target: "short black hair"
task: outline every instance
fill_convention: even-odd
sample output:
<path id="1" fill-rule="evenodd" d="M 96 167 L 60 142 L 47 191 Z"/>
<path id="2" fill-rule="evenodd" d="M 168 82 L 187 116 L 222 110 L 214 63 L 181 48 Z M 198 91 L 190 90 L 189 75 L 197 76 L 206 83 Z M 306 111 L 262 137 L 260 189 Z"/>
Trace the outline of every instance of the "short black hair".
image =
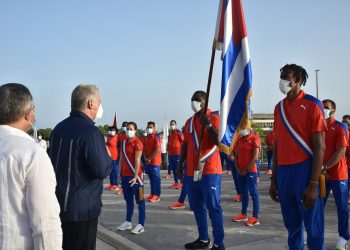
<path id="1" fill-rule="evenodd" d="M 151 121 L 150 121 L 146 124 L 149 125 L 153 125 L 153 127 L 157 127 L 156 126 L 155 122 Z"/>
<path id="2" fill-rule="evenodd" d="M 206 92 L 202 91 L 203 90 L 199 90 L 197 91 L 193 94 L 192 98 L 195 96 L 197 96 L 203 100 L 204 100 L 208 97 L 207 96 Z"/>
<path id="3" fill-rule="evenodd" d="M 323 104 L 330 103 L 333 109 L 336 110 L 336 104 L 333 100 L 327 99 L 326 99 L 322 101 Z"/>
<path id="4" fill-rule="evenodd" d="M 174 120 L 172 120 L 171 119 L 170 124 L 173 123 L 177 124 L 178 123 Z"/>
<path id="5" fill-rule="evenodd" d="M 308 75 L 305 69 L 301 66 L 294 64 L 287 64 L 281 68 L 280 71 L 281 76 L 286 74 L 290 74 L 291 73 L 295 79 L 296 82 L 300 82 L 301 80 L 302 85 L 305 85 L 307 81 L 308 77 Z"/>
<path id="6" fill-rule="evenodd" d="M 108 129 L 109 131 L 114 130 L 116 131 L 116 128 L 113 126 L 109 126 Z"/>
<path id="7" fill-rule="evenodd" d="M 122 123 L 122 127 L 125 127 L 129 124 L 127 123 L 129 122 L 125 121 Z"/>
<path id="8" fill-rule="evenodd" d="M 137 124 L 136 123 L 131 121 L 132 122 L 128 122 L 127 125 L 128 127 L 128 125 L 132 125 L 137 132 Z"/>
<path id="9" fill-rule="evenodd" d="M 346 119 L 350 119 L 350 115 L 346 114 L 348 115 L 344 115 L 342 118 L 343 120 Z"/>
<path id="10" fill-rule="evenodd" d="M 27 114 L 30 110 L 34 110 L 34 105 L 33 98 L 28 88 L 22 84 L 16 83 L 9 83 L 0 86 L 0 124 L 8 124 L 19 121 L 22 116 Z"/>

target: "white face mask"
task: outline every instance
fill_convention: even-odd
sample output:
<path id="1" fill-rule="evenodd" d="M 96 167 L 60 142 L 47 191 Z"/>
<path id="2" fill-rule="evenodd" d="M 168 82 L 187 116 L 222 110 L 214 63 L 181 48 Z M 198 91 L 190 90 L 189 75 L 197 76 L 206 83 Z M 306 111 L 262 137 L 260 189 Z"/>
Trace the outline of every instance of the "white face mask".
<path id="1" fill-rule="evenodd" d="M 116 132 L 114 131 L 108 131 L 108 134 L 112 136 L 115 136 Z"/>
<path id="2" fill-rule="evenodd" d="M 246 129 L 242 129 L 240 132 L 240 134 L 244 137 L 248 135 L 249 133 L 250 132 Z"/>
<path id="3" fill-rule="evenodd" d="M 135 135 L 135 131 L 133 130 L 130 130 L 126 131 L 126 134 L 128 138 L 133 138 Z"/>
<path id="4" fill-rule="evenodd" d="M 191 103 L 191 107 L 194 112 L 196 113 L 200 111 L 201 109 L 201 103 L 197 101 L 192 101 Z"/>
<path id="5" fill-rule="evenodd" d="M 38 134 L 37 136 L 38 132 L 36 126 L 34 125 L 35 123 L 35 118 L 33 124 L 29 119 L 26 119 L 30 125 L 31 127 L 32 130 L 33 128 L 33 136 L 34 140 L 38 142 Z M 35 116 L 35 114 L 33 110 L 34 118 Z"/>
<path id="6" fill-rule="evenodd" d="M 103 115 L 103 108 L 101 102 L 97 111 L 95 120 L 101 119 Z"/>
<path id="7" fill-rule="evenodd" d="M 324 111 L 325 119 L 329 119 L 331 115 L 331 110 L 327 109 L 324 109 Z"/>
<path id="8" fill-rule="evenodd" d="M 147 128 L 147 132 L 148 134 L 152 134 L 153 133 L 153 129 L 151 128 Z"/>
<path id="9" fill-rule="evenodd" d="M 171 125 L 170 128 L 171 126 L 171 130 L 175 130 L 176 129 L 176 125 Z"/>
<path id="10" fill-rule="evenodd" d="M 282 79 L 280 79 L 279 86 L 280 91 L 284 94 L 286 95 L 292 88 L 289 85 L 291 81 L 286 80 Z"/>
<path id="11" fill-rule="evenodd" d="M 127 131 L 127 128 L 126 127 L 122 127 L 122 131 L 125 132 Z"/>
<path id="12" fill-rule="evenodd" d="M 147 132 L 144 132 L 143 135 L 145 137 L 148 135 Z"/>
<path id="13" fill-rule="evenodd" d="M 41 140 L 42 138 L 42 136 L 38 136 L 38 140 Z"/>

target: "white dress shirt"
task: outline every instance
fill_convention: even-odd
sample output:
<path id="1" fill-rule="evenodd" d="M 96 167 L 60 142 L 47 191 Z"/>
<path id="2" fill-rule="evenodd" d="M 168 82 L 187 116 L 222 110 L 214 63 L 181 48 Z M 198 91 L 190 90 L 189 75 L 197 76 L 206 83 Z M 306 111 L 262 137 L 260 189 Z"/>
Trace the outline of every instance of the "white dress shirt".
<path id="1" fill-rule="evenodd" d="M 46 152 L 47 148 L 47 142 L 43 139 L 42 139 L 38 141 L 39 144 Z"/>
<path id="2" fill-rule="evenodd" d="M 60 218 L 59 219 L 60 208 L 55 194 L 56 180 L 52 164 L 45 150 L 26 133 L 18 129 L 5 125 L 0 125 L 0 250 L 15 249 L 56 249 L 62 249 L 62 234 Z"/>

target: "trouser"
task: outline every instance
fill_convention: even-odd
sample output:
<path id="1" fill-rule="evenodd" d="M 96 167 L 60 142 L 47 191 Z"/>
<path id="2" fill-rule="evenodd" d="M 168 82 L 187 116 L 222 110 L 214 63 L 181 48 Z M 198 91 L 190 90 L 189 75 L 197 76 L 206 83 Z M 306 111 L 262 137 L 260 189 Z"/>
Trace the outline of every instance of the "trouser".
<path id="1" fill-rule="evenodd" d="M 228 170 L 229 170 L 229 166 L 227 164 L 228 158 L 227 154 L 226 154 L 222 152 L 220 152 L 220 156 L 222 168 Z"/>
<path id="2" fill-rule="evenodd" d="M 347 203 L 348 199 L 348 180 L 342 180 L 328 181 L 327 179 L 326 184 L 326 196 L 324 199 L 324 204 L 326 207 L 326 203 L 330 193 L 330 190 L 332 190 L 336 205 L 338 218 L 338 230 L 339 236 L 345 238 L 343 239 L 348 240 L 350 239 L 349 230 L 349 222 L 348 224 L 349 216 L 349 211 Z"/>
<path id="3" fill-rule="evenodd" d="M 96 246 L 96 241 L 97 227 L 98 219 L 94 219 L 92 220 L 75 222 L 71 221 L 61 221 L 62 225 L 63 237 L 63 250 L 94 250 Z"/>
<path id="4" fill-rule="evenodd" d="M 257 176 L 260 177 L 260 160 L 259 158 L 256 162 L 257 172 Z"/>
<path id="5" fill-rule="evenodd" d="M 190 205 L 193 210 L 195 217 L 198 229 L 199 235 L 199 239 L 205 241 L 209 239 L 208 232 L 207 214 L 207 210 L 208 210 L 213 230 L 214 244 L 221 248 L 224 247 L 224 235 L 223 218 L 222 211 L 220 203 L 221 183 L 221 175 L 213 174 L 204 174 L 200 182 L 194 182 L 192 176 L 188 176 L 187 186 L 189 201 Z"/>
<path id="6" fill-rule="evenodd" d="M 179 163 L 180 155 L 169 155 L 169 165 L 168 170 L 170 170 L 170 175 L 172 170 L 173 174 L 173 175 L 175 183 L 178 183 L 179 182 L 178 177 L 176 172 L 178 163 Z"/>
<path id="7" fill-rule="evenodd" d="M 185 200 L 187 195 L 187 184 L 186 184 L 189 180 L 187 179 L 192 178 L 193 180 L 193 177 L 189 176 L 184 176 L 182 182 L 183 185 L 181 190 L 180 197 L 179 196 L 178 202 L 184 203 Z"/>
<path id="8" fill-rule="evenodd" d="M 247 210 L 249 202 L 249 194 L 252 197 L 253 205 L 253 217 L 254 217 L 258 218 L 259 214 L 259 197 L 257 183 L 257 173 L 253 173 L 249 172 L 244 176 L 238 176 L 239 184 L 241 192 L 242 207 L 242 211 L 240 212 L 244 215 L 247 215 Z"/>
<path id="9" fill-rule="evenodd" d="M 268 166 L 267 167 L 270 171 L 272 166 L 273 151 L 266 151 L 267 155 Z"/>
<path id="10" fill-rule="evenodd" d="M 160 170 L 160 166 L 154 165 L 145 165 L 145 172 L 148 176 L 150 180 L 151 194 L 151 195 L 155 195 L 160 196 L 161 192 L 161 185 Z"/>
<path id="11" fill-rule="evenodd" d="M 350 168 L 348 168 L 348 179 L 350 180 Z M 349 180 L 348 183 L 348 192 L 350 192 L 350 182 Z"/>
<path id="12" fill-rule="evenodd" d="M 231 170 L 231 173 L 233 178 L 234 184 L 237 194 L 241 195 L 241 192 L 238 179 L 239 174 L 238 174 L 235 166 L 235 162 L 232 161 L 228 159 L 227 163 Z"/>
<path id="13" fill-rule="evenodd" d="M 113 185 L 119 186 L 118 185 L 118 169 L 119 165 L 117 160 L 112 160 L 112 164 L 113 166 L 112 171 L 109 177 L 110 177 L 110 184 Z"/>
<path id="14" fill-rule="evenodd" d="M 320 250 L 324 249 L 324 205 L 322 200 L 319 195 L 314 205 L 314 206 L 308 209 L 305 209 L 302 202 L 302 195 L 309 183 L 311 175 L 312 165 L 312 158 L 295 165 L 277 166 L 277 171 L 276 180 L 278 188 L 278 197 L 280 202 L 282 215 L 285 226 L 288 231 L 288 241 L 289 249 L 303 249 L 304 245 L 303 228 L 303 222 L 307 233 L 307 244 L 309 250 Z"/>
<path id="15" fill-rule="evenodd" d="M 137 204 L 138 204 L 139 218 L 139 225 L 140 223 L 143 227 L 144 226 L 146 213 L 145 208 L 145 201 L 143 195 L 143 186 L 141 186 L 138 182 L 131 187 L 130 186 L 129 181 L 134 177 L 128 176 L 122 176 L 122 183 L 124 199 L 125 199 L 127 208 L 126 219 L 126 221 L 131 222 L 132 222 L 132 218 L 134 209 L 134 197 Z"/>

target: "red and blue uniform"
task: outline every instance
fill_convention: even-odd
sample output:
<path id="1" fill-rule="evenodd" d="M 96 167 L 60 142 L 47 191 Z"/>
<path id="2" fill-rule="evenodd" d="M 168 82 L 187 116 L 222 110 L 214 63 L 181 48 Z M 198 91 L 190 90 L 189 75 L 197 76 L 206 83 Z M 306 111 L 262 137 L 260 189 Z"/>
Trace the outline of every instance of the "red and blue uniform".
<path id="1" fill-rule="evenodd" d="M 199 115 L 197 112 L 194 116 L 187 120 L 184 131 L 184 141 L 187 145 L 186 171 L 185 182 L 187 188 L 190 205 L 193 210 L 198 228 L 199 235 L 199 239 L 204 241 L 209 240 L 208 232 L 207 213 L 208 210 L 213 230 L 214 244 L 220 248 L 224 248 L 224 244 L 223 242 L 224 236 L 223 217 L 220 202 L 222 168 L 221 163 L 220 156 L 215 144 L 211 141 L 209 132 L 205 129 L 202 138 L 201 150 L 200 154 L 203 158 L 204 164 L 202 179 L 195 183 L 193 179 L 194 173 L 198 163 L 198 151 L 199 141 L 201 137 L 202 127 L 199 120 Z M 208 110 L 207 112 L 210 122 L 215 130 L 219 130 L 219 116 Z"/>
<path id="2" fill-rule="evenodd" d="M 121 145 L 121 154 L 123 154 L 122 159 L 120 164 L 121 169 L 121 173 L 123 192 L 124 198 L 126 202 L 127 208 L 126 221 L 131 222 L 134 208 L 134 198 L 138 205 L 139 217 L 139 223 L 144 227 L 145 219 L 145 201 L 143 197 L 143 186 L 137 181 L 131 188 L 129 181 L 133 179 L 135 175 L 133 171 L 129 168 L 132 166 L 136 171 L 135 158 L 135 152 L 143 152 L 143 145 L 140 139 L 135 137 L 129 140 L 127 138 L 125 141 L 125 152 L 123 149 L 123 142 Z M 142 164 L 138 171 L 138 177 L 143 181 L 143 175 Z M 140 187 L 142 190 L 142 194 L 140 197 Z M 126 159 L 127 156 L 128 162 Z M 127 165 L 130 164 L 131 166 Z"/>
<path id="3" fill-rule="evenodd" d="M 271 169 L 272 164 L 273 150 L 273 146 L 275 143 L 276 139 L 276 135 L 274 131 L 272 131 L 267 134 L 265 139 L 266 141 L 267 149 L 266 153 L 267 155 L 268 165 L 268 169 L 272 170 Z"/>
<path id="4" fill-rule="evenodd" d="M 245 176 L 238 175 L 238 179 L 241 193 L 242 203 L 242 209 L 241 213 L 246 216 L 249 200 L 248 190 L 252 198 L 253 204 L 253 217 L 259 218 L 259 197 L 257 183 L 257 177 L 258 179 L 257 170 L 257 165 L 258 164 L 254 163 L 253 167 L 250 168 Z M 237 169 L 245 169 L 248 165 L 252 159 L 253 151 L 261 148 L 261 142 L 255 134 L 251 133 L 244 137 L 240 137 L 235 144 L 235 149 L 237 153 Z"/>
<path id="5" fill-rule="evenodd" d="M 161 192 L 161 181 L 160 174 L 161 156 L 161 152 L 160 148 L 161 144 L 161 140 L 159 136 L 158 136 L 156 132 L 154 132 L 146 137 L 145 136 L 144 143 L 144 148 L 143 150 L 145 159 L 146 159 L 150 158 L 154 151 L 158 148 L 158 153 L 154 156 L 156 157 L 152 158 L 149 164 L 145 164 L 145 172 L 148 176 L 150 180 L 151 191 L 151 195 L 153 195 L 160 196 Z"/>
<path id="6" fill-rule="evenodd" d="M 303 221 L 307 232 L 307 242 L 309 250 L 324 249 L 324 205 L 322 199 L 318 197 L 313 207 L 305 210 L 302 200 L 302 195 L 309 183 L 311 177 L 312 167 L 312 156 L 307 149 L 313 150 L 312 141 L 312 137 L 313 133 L 323 132 L 327 130 L 327 125 L 324 116 L 322 103 L 314 97 L 306 94 L 301 90 L 297 97 L 292 102 L 286 98 L 282 100 L 283 110 L 280 104 L 276 105 L 274 112 L 274 131 L 276 135 L 277 160 L 276 179 L 278 190 L 278 197 L 280 202 L 283 219 L 288 232 L 288 244 L 290 249 L 303 249 Z M 295 132 L 302 138 L 306 145 L 302 144 L 297 138 Z M 294 128 L 295 134 L 290 128 Z M 285 122 L 288 121 L 290 126 Z M 283 119 L 284 115 L 286 119 Z"/>
<path id="7" fill-rule="evenodd" d="M 117 160 L 118 158 L 118 150 L 117 146 L 118 142 L 118 135 L 114 135 L 116 136 L 108 136 L 107 138 L 107 142 L 106 144 L 111 154 L 113 168 L 111 174 L 109 175 L 110 179 L 110 185 L 113 185 L 118 186 L 118 168 L 119 164 Z"/>
<path id="8" fill-rule="evenodd" d="M 176 129 L 169 134 L 168 148 L 169 168 L 173 173 L 175 183 L 178 183 L 178 179 L 176 171 L 177 166 L 180 158 L 181 144 L 183 140 L 183 135 L 180 130 Z"/>
<path id="9" fill-rule="evenodd" d="M 339 236 L 344 238 L 346 240 L 350 239 L 348 224 L 349 216 L 349 211 L 347 203 L 348 201 L 348 170 L 346 162 L 345 154 L 336 165 L 330 166 L 327 171 L 326 182 L 326 196 L 324 199 L 325 206 L 330 193 L 332 189 L 337 209 L 338 219 L 338 230 Z M 339 147 L 348 147 L 348 129 L 341 122 L 337 121 L 333 118 L 331 118 L 327 121 L 328 129 L 325 136 L 326 149 L 324 156 L 324 165 L 329 160 Z"/>

